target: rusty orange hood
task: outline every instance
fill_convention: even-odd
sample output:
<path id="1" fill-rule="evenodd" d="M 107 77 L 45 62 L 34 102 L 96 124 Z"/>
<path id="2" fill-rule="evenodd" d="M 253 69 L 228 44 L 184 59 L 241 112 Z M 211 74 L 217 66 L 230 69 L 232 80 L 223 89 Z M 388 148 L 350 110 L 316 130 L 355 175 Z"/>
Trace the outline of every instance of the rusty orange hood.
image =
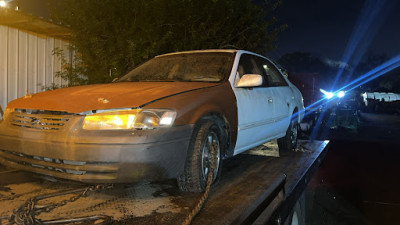
<path id="1" fill-rule="evenodd" d="M 218 85 L 218 83 L 184 82 L 126 82 L 122 83 L 117 83 L 79 86 L 54 90 L 23 97 L 15 100 L 8 104 L 8 108 L 35 109 L 57 111 L 63 111 L 71 113 L 79 113 L 92 110 L 104 109 L 123 108 L 138 107 L 158 99 L 185 92 Z"/>

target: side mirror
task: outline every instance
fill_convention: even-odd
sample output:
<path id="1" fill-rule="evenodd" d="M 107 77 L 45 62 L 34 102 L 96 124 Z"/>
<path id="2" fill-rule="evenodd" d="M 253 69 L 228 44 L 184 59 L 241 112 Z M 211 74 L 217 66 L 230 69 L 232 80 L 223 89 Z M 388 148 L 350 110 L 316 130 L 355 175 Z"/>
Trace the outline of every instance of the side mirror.
<path id="1" fill-rule="evenodd" d="M 246 74 L 241 77 L 236 86 L 237 87 L 241 88 L 252 87 L 256 87 L 261 86 L 263 82 L 263 78 L 261 75 L 257 74 Z"/>

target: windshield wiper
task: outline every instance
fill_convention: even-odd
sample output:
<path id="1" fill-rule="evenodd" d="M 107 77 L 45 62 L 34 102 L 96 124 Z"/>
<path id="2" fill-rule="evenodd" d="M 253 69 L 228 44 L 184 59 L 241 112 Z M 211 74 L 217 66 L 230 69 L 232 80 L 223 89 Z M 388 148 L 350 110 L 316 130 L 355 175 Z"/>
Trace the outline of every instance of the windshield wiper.
<path id="1" fill-rule="evenodd" d="M 180 80 L 139 80 L 139 82 L 180 82 Z"/>

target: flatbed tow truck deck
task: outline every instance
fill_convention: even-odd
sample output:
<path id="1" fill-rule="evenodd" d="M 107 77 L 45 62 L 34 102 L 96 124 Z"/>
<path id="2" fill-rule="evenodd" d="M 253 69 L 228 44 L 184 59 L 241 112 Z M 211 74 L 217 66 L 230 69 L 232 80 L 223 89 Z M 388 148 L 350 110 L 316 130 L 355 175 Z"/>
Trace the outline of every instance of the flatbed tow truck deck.
<path id="1" fill-rule="evenodd" d="M 96 224 L 108 224 L 182 224 L 188 217 L 193 208 L 197 205 L 203 193 L 181 193 L 174 180 L 159 182 L 144 181 L 137 184 L 118 184 L 111 186 L 93 186 L 87 189 L 88 185 L 75 182 L 44 179 L 37 175 L 16 170 L 0 167 L 0 224 L 17 223 L 22 220 L 35 220 L 45 224 L 59 224 L 64 221 L 85 224 L 98 220 Z M 269 142 L 223 162 L 222 176 L 218 184 L 213 186 L 207 200 L 198 214 L 194 218 L 191 224 L 263 224 L 269 221 L 279 225 L 292 211 L 311 177 L 319 166 L 326 154 L 327 141 L 315 141 L 311 142 L 301 141 L 297 150 L 283 154 L 279 158 L 276 142 Z M 74 218 L 83 218 L 75 221 Z"/>

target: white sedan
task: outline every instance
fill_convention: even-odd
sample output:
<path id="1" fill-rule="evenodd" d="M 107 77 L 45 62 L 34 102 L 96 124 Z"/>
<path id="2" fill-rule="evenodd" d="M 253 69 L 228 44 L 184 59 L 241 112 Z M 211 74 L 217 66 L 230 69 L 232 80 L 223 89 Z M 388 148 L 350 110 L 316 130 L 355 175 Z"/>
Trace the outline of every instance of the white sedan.
<path id="1" fill-rule="evenodd" d="M 302 120 L 304 108 L 301 93 L 280 71 L 271 61 L 264 57 L 251 52 L 239 50 L 204 50 L 173 53 L 158 56 L 139 66 L 113 83 L 81 86 L 61 89 L 26 96 L 9 103 L 0 122 L 0 163 L 8 166 L 56 177 L 84 182 L 131 182 L 146 178 L 177 178 L 180 189 L 184 191 L 200 191 L 204 190 L 210 169 L 214 167 L 214 182 L 219 177 L 223 160 L 273 139 L 278 139 L 280 151 L 288 151 L 296 148 L 298 123 Z"/>

